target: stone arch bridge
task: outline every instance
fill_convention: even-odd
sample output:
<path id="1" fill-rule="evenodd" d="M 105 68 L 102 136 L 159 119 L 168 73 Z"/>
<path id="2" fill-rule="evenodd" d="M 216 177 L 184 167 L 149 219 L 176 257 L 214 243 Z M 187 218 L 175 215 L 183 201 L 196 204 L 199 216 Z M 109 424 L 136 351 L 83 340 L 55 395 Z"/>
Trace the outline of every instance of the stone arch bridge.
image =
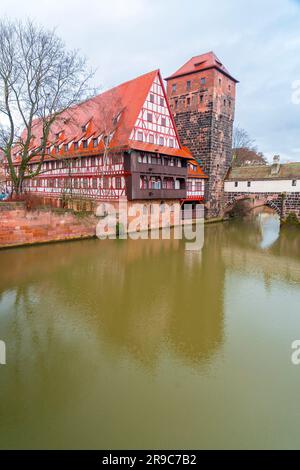
<path id="1" fill-rule="evenodd" d="M 258 207 L 267 206 L 275 210 L 282 220 L 286 217 L 287 213 L 286 201 L 287 195 L 283 193 L 237 193 L 224 193 L 224 203 L 223 208 L 225 217 L 235 210 L 239 210 L 242 212 L 247 212 L 253 209 Z"/>

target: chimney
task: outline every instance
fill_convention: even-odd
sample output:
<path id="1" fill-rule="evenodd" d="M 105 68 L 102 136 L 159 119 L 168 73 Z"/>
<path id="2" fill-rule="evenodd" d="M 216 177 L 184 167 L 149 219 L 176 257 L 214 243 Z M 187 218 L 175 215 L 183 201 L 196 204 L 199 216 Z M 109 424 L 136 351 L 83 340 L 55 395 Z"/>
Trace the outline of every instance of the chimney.
<path id="1" fill-rule="evenodd" d="M 275 155 L 273 158 L 273 164 L 271 166 L 271 175 L 277 175 L 279 173 L 280 169 L 280 157 L 279 155 Z"/>

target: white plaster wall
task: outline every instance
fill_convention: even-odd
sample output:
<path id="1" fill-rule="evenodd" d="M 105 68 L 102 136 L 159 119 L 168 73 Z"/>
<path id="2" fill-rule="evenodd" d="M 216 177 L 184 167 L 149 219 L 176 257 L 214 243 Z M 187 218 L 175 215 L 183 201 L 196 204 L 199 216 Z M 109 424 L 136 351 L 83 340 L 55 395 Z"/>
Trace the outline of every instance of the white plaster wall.
<path id="1" fill-rule="evenodd" d="M 239 186 L 235 187 L 235 181 L 226 181 L 224 187 L 225 192 L 233 192 L 258 193 L 265 193 L 300 192 L 300 180 L 297 180 L 296 186 L 292 186 L 292 180 L 265 180 L 263 181 L 251 181 L 251 185 L 249 188 L 247 185 L 247 181 L 238 181 L 238 185 Z"/>

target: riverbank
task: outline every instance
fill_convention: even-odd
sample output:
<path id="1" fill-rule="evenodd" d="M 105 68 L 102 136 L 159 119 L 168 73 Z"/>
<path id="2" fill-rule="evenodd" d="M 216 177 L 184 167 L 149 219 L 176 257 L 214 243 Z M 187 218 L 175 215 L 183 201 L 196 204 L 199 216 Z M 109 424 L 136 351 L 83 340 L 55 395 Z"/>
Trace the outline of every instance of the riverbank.
<path id="1" fill-rule="evenodd" d="M 92 214 L 86 213 L 79 213 L 63 210 L 56 210 L 49 208 L 43 208 L 31 210 L 26 210 L 26 205 L 22 202 L 0 203 L 0 249 L 5 248 L 69 240 L 93 238 L 96 234 L 97 217 Z"/>
<path id="2" fill-rule="evenodd" d="M 96 236 L 97 225 L 100 219 L 92 212 L 77 212 L 72 210 L 47 207 L 41 207 L 27 210 L 25 202 L 4 202 L 0 204 L 0 249 L 4 249 L 39 244 L 95 238 Z M 221 223 L 225 220 L 221 218 L 206 220 L 205 224 Z M 195 221 L 187 219 L 181 223 L 189 225 Z M 164 226 L 161 217 L 157 228 L 161 228 Z M 174 222 L 172 218 L 170 225 L 173 228 Z"/>

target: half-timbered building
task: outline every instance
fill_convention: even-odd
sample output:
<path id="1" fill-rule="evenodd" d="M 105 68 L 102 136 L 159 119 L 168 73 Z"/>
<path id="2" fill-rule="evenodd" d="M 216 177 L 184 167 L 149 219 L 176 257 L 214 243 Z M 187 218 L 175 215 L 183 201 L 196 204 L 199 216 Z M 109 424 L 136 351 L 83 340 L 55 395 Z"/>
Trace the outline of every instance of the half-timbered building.
<path id="1" fill-rule="evenodd" d="M 192 156 L 189 150 L 181 145 L 159 70 L 155 70 L 118 86 L 63 112 L 52 128 L 39 176 L 25 180 L 25 190 L 33 194 L 49 198 L 59 203 L 63 200 L 71 201 L 73 208 L 77 201 L 117 201 L 122 198 L 132 201 L 150 201 L 154 200 L 175 201 L 183 201 L 193 197 L 199 200 L 203 197 L 203 183 L 205 176 L 194 160 L 197 171 L 191 171 Z M 42 135 L 41 124 L 38 120 L 34 127 L 34 137 L 31 143 L 32 152 L 39 147 Z M 31 159 L 30 168 L 32 172 L 36 171 L 40 161 L 39 156 Z M 15 163 L 17 166 L 21 156 L 16 152 Z M 195 183 L 190 182 L 194 177 Z"/>

